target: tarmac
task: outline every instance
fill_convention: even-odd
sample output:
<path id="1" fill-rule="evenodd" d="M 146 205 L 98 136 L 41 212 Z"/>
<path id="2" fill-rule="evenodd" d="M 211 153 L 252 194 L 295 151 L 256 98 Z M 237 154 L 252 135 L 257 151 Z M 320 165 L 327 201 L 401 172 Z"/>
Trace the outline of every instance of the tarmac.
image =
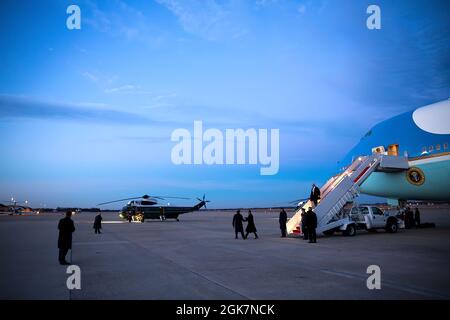
<path id="1" fill-rule="evenodd" d="M 450 299 L 450 209 L 422 209 L 422 222 L 436 222 L 436 228 L 399 230 L 398 234 L 390 234 L 383 231 L 372 233 L 360 230 L 354 238 L 337 235 L 318 238 L 318 243 L 312 244 L 298 238 L 281 238 L 278 222 L 278 211 L 258 210 L 253 212 L 259 237 L 256 241 L 251 234 L 247 240 L 235 239 L 231 223 L 234 211 L 200 211 L 180 216 L 180 222 L 172 220 L 150 220 L 143 223 L 130 223 L 122 221 L 115 212 L 103 213 L 103 234 L 95 235 L 92 226 L 95 214 L 83 212 L 73 216 L 76 228 L 73 238 L 72 263 L 81 268 L 81 290 L 67 290 L 67 267 L 57 264 L 57 224 L 62 214 L 50 214 L 14 216 L 0 215 L 0 299 L 261 299 Z M 368 290 L 366 283 L 368 276 L 366 268 L 375 264 L 381 268 L 381 290 Z"/>

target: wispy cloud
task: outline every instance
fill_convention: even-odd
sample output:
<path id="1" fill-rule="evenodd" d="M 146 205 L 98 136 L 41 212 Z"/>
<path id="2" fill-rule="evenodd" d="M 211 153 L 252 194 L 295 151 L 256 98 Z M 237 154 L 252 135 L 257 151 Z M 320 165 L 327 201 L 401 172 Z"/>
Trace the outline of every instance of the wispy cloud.
<path id="1" fill-rule="evenodd" d="M 136 9 L 126 2 L 119 0 L 110 0 L 112 1 L 99 2 L 87 1 L 87 8 L 85 17 L 83 19 L 84 23 L 98 31 L 109 35 L 113 37 L 119 37 L 124 38 L 129 41 L 135 41 L 147 44 L 153 46 L 160 46 L 164 41 L 165 31 L 157 26 L 147 14 L 140 10 Z"/>
<path id="2" fill-rule="evenodd" d="M 162 5 L 163 5 L 175 15 L 185 32 L 196 35 L 208 40 L 235 39 L 243 36 L 249 31 L 236 16 L 233 7 L 233 1 L 224 1 L 220 2 L 212 0 L 201 1 L 197 0 L 155 0 Z"/>
<path id="3" fill-rule="evenodd" d="M 110 88 L 104 89 L 105 93 L 113 93 L 132 94 L 153 94 L 152 92 L 144 89 L 141 86 L 137 85 L 127 84 L 117 87 Z"/>
<path id="4" fill-rule="evenodd" d="M 262 6 L 260 7 L 268 6 L 274 4 L 278 2 L 278 0 L 256 0 L 255 2 L 256 6 Z"/>
<path id="5" fill-rule="evenodd" d="M 0 95 L 0 119 L 25 118 L 43 119 L 66 120 L 90 122 L 103 123 L 128 124 L 137 124 L 148 125 L 157 124 L 160 122 L 143 115 L 127 112 L 115 110 L 107 105 L 99 103 L 72 103 L 49 101 L 42 100 L 31 97 L 27 97 L 10 95 Z"/>
<path id="6" fill-rule="evenodd" d="M 85 71 L 81 73 L 82 76 L 87 79 L 93 82 L 98 82 L 99 80 L 99 78 L 93 74 L 89 72 Z"/>
<path id="7" fill-rule="evenodd" d="M 83 71 L 79 74 L 81 74 L 81 76 L 88 80 L 101 86 L 105 86 L 110 85 L 117 81 L 120 77 L 116 75 L 109 75 L 96 71 Z"/>

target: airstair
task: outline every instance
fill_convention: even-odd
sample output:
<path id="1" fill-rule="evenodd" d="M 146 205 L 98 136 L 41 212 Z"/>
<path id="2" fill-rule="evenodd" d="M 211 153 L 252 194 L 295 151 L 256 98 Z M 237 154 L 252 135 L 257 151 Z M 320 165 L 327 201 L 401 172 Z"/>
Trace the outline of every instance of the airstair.
<path id="1" fill-rule="evenodd" d="M 310 200 L 296 210 L 293 217 L 287 222 L 287 230 L 288 234 L 301 234 L 301 208 L 303 207 L 306 211 L 310 207 L 312 207 L 317 216 L 317 227 L 316 231 L 318 234 L 341 227 L 350 222 L 348 217 L 344 216 L 343 211 L 344 206 L 358 196 L 359 192 L 359 187 L 375 170 L 379 171 L 392 170 L 404 170 L 408 168 L 407 159 L 402 157 L 394 161 L 390 160 L 392 157 L 381 154 L 373 154 L 369 156 L 362 156 L 356 159 L 344 172 L 329 179 L 321 189 L 321 200 L 315 208 Z"/>

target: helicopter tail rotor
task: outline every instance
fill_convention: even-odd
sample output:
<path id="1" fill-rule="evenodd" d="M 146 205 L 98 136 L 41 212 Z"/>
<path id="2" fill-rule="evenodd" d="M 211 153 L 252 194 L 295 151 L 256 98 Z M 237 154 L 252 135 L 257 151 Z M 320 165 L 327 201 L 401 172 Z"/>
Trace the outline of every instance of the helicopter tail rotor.
<path id="1" fill-rule="evenodd" d="M 205 200 L 205 195 L 204 193 L 203 198 L 197 198 L 199 197 L 195 198 L 199 201 L 200 201 L 200 208 L 204 206 L 206 210 L 207 208 L 206 203 L 208 203 L 211 201 L 209 200 Z"/>

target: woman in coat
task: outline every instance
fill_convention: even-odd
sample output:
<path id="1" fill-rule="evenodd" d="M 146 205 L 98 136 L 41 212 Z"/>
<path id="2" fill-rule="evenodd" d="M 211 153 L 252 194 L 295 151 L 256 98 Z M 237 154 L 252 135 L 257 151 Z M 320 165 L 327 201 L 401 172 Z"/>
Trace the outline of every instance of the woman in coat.
<path id="1" fill-rule="evenodd" d="M 255 239 L 258 239 L 257 230 L 254 222 L 254 218 L 250 210 L 249 209 L 247 218 L 244 220 L 248 222 L 246 229 L 246 233 L 245 238 L 247 238 L 250 233 L 254 233 L 255 237 Z"/>

